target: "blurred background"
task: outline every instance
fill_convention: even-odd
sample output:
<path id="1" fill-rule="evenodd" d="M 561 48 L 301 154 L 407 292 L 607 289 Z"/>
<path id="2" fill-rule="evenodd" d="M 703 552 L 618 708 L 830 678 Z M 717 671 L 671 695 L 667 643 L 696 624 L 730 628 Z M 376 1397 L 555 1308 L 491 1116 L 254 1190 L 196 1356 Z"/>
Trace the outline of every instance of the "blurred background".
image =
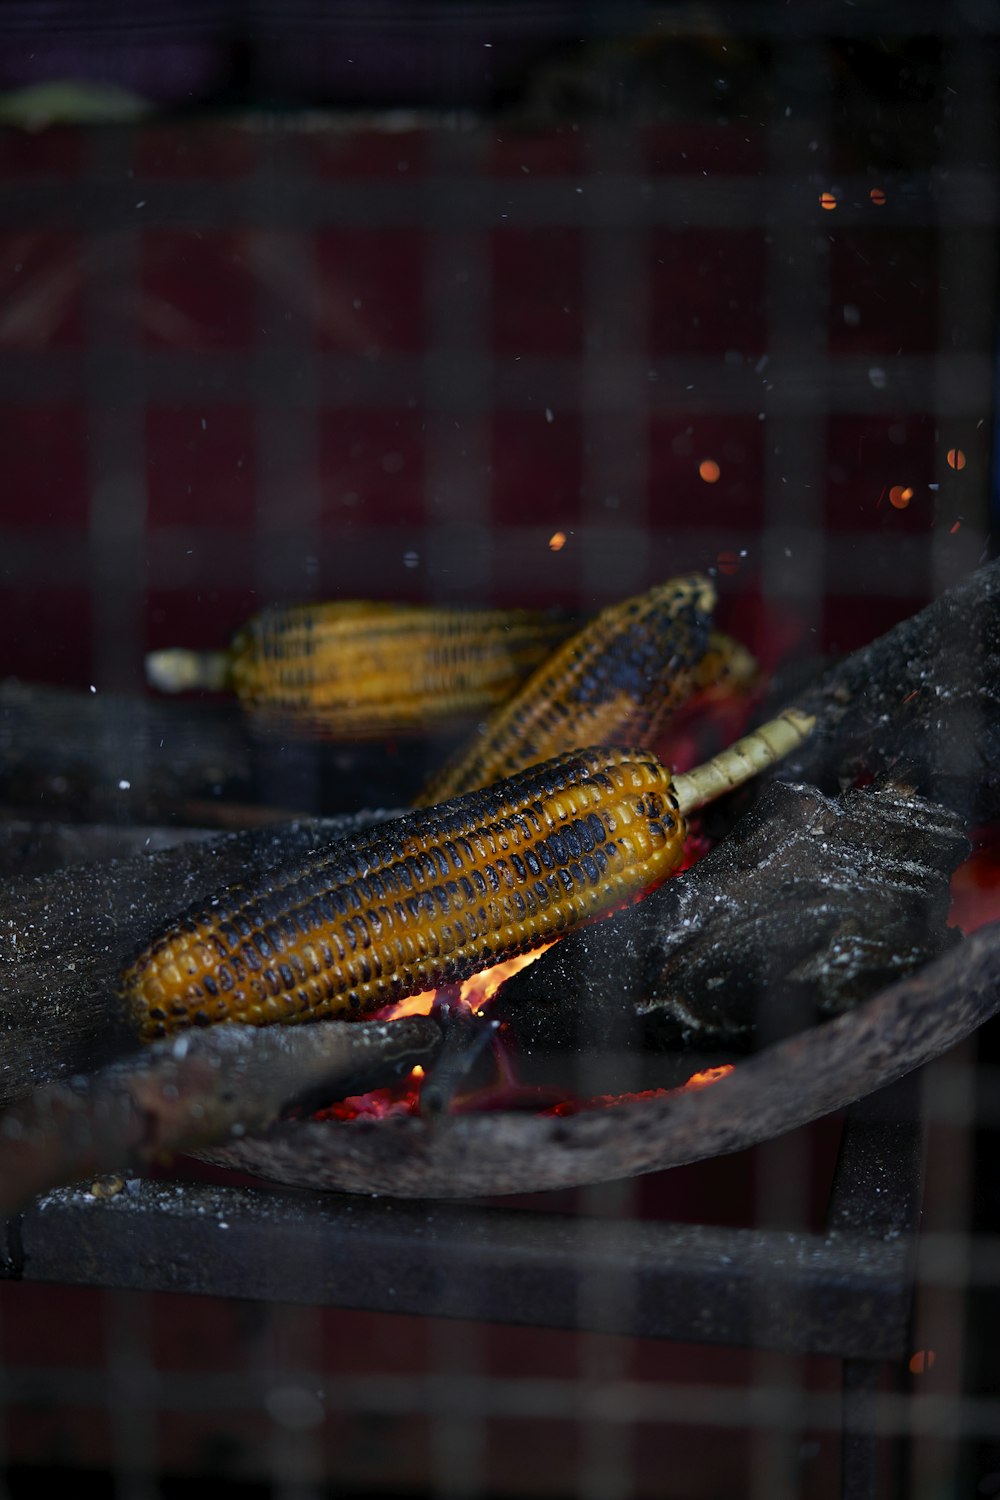
<path id="1" fill-rule="evenodd" d="M 144 691 L 144 653 L 162 646 L 220 647 L 252 611 L 276 600 L 351 597 L 594 608 L 694 566 L 717 577 L 721 622 L 771 666 L 789 653 L 840 653 L 866 642 L 990 558 L 994 527 L 1000 7 L 986 0 L 810 3 L 392 3 L 2 3 L 0 27 L 0 675 L 98 693 Z M 820 1497 L 838 1494 L 837 1418 L 808 1425 L 802 1395 L 837 1391 L 839 1360 L 676 1345 L 639 1338 L 130 1290 L 0 1286 L 7 1492 L 32 1495 L 44 1477 L 135 1500 L 178 1492 L 307 1499 L 318 1495 Z M 994 1283 L 922 1295 L 930 1336 L 915 1335 L 904 1378 L 929 1383 L 938 1417 L 910 1433 L 918 1460 L 903 1491 L 881 1470 L 886 1493 L 934 1497 L 1000 1494 Z M 545 1202 L 561 1212 L 721 1224 L 813 1224 L 831 1176 L 837 1121 L 795 1139 L 683 1172 Z M 1000 1225 L 991 1161 L 993 1126 L 953 1125 L 931 1139 L 927 1222 L 989 1235 Z M 750 1415 L 744 1428 L 707 1395 L 702 1412 L 656 1392 L 714 1388 Z M 601 1417 L 625 1381 L 652 1391 L 633 1419 Z M 977 1063 L 967 1047 L 937 1095 L 955 1101 Z M 564 1392 L 548 1412 L 516 1389 L 529 1374 Z"/>

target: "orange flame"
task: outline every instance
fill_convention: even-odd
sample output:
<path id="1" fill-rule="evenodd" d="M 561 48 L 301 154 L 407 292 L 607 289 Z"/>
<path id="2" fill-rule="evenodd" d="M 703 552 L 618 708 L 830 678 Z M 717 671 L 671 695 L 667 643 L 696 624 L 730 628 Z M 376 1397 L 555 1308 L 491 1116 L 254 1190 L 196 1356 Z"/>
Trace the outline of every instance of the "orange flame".
<path id="1" fill-rule="evenodd" d="M 493 997 L 504 981 L 532 963 L 552 946 L 550 942 L 526 954 L 517 955 L 480 972 L 463 981 L 459 988 L 455 1005 L 476 1012 Z M 379 1013 L 379 1020 L 392 1020 L 411 1015 L 430 1013 L 439 992 L 435 989 L 407 997 L 387 1007 Z"/>

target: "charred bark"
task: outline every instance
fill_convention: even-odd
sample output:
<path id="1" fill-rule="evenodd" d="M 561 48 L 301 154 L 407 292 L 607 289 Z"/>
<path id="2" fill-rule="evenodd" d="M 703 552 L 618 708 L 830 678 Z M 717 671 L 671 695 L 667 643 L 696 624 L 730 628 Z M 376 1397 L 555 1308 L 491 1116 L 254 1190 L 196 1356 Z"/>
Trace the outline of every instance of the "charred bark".
<path id="1" fill-rule="evenodd" d="M 833 801 L 812 788 L 778 783 L 770 786 L 730 835 L 696 865 L 618 917 L 572 934 L 503 986 L 489 1012 L 504 1023 L 506 1034 L 527 1049 L 634 1045 L 748 1049 L 851 1008 L 886 985 L 913 972 L 957 939 L 947 925 L 950 875 L 969 850 L 958 816 L 899 787 L 850 791 Z"/>
<path id="2" fill-rule="evenodd" d="M 149 936 L 187 907 L 227 885 L 300 859 L 326 840 L 348 835 L 381 815 L 367 814 L 355 817 L 301 822 L 237 834 L 215 835 L 211 842 L 188 843 L 108 864 L 84 863 L 41 876 L 16 879 L 6 885 L 0 921 L 0 1104 L 21 1096 L 43 1082 L 101 1065 L 139 1044 L 121 1022 L 117 1000 L 122 970 Z"/>
<path id="3" fill-rule="evenodd" d="M 45 1086 L 0 1114 L 0 1215 L 9 1215 L 36 1193 L 90 1176 L 148 1168 L 167 1153 L 188 1152 L 227 1142 L 272 1124 L 292 1105 L 308 1107 L 396 1081 L 416 1063 L 428 1064 L 440 1046 L 441 1030 L 431 1017 L 417 1016 L 390 1023 L 319 1022 L 307 1027 L 259 1029 L 237 1026 L 218 1027 L 154 1045 L 140 1054 L 92 1074 Z"/>
<path id="4" fill-rule="evenodd" d="M 796 694 L 794 704 L 817 719 L 815 729 L 805 744 L 766 774 L 768 780 L 810 783 L 831 794 L 875 776 L 892 774 L 904 778 L 920 793 L 959 813 L 970 824 L 1000 820 L 1000 560 L 983 568 L 916 614 L 823 673 L 816 684 Z"/>

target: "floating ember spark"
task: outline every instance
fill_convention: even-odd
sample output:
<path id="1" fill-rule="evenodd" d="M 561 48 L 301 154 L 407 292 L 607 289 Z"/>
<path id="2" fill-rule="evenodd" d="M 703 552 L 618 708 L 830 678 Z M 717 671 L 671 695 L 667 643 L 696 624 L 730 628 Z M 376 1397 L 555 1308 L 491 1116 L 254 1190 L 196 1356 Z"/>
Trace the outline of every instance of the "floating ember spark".
<path id="1" fill-rule="evenodd" d="M 837 205 L 837 200 L 833 192 L 828 191 L 822 192 L 819 199 L 820 205 L 824 210 L 829 211 L 835 209 Z"/>
<path id="2" fill-rule="evenodd" d="M 700 477 L 705 483 L 712 484 L 716 483 L 719 479 L 721 475 L 721 469 L 717 462 L 712 459 L 704 459 L 700 462 L 698 471 Z"/>
<path id="3" fill-rule="evenodd" d="M 727 575 L 731 575 L 738 572 L 741 564 L 741 560 L 738 554 L 732 551 L 723 551 L 717 555 L 717 565 L 720 572 Z"/>
<path id="4" fill-rule="evenodd" d="M 877 187 L 873 187 L 870 191 L 870 199 L 873 204 L 877 206 L 884 206 L 887 200 L 887 195 L 884 189 Z"/>
<path id="5" fill-rule="evenodd" d="M 565 533 L 561 531 L 557 531 L 550 537 L 548 545 L 550 549 L 554 552 L 560 551 L 565 546 L 567 538 Z"/>
<path id="6" fill-rule="evenodd" d="M 948 450 L 947 455 L 947 462 L 950 468 L 957 470 L 962 470 L 966 466 L 967 460 L 966 455 L 962 449 L 953 447 Z"/>
<path id="7" fill-rule="evenodd" d="M 889 491 L 889 500 L 893 507 L 899 509 L 906 509 L 914 495 L 913 487 L 898 485 L 893 485 Z"/>
<path id="8" fill-rule="evenodd" d="M 922 1374 L 932 1369 L 936 1361 L 936 1355 L 935 1350 L 917 1350 L 911 1357 L 908 1363 L 908 1369 L 911 1374 Z"/>

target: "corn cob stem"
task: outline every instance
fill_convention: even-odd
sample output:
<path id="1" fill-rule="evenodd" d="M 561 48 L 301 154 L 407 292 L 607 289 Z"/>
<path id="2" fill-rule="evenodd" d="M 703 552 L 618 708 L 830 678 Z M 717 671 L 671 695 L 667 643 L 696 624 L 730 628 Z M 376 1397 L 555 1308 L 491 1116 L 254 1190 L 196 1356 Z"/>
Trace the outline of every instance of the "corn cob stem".
<path id="1" fill-rule="evenodd" d="M 179 920 L 147 947 L 123 975 L 123 997 L 135 1028 L 149 1040 L 182 1027 L 228 1021 L 262 1025 L 332 1016 L 362 1016 L 414 993 L 451 983 L 548 942 L 662 882 L 681 863 L 686 833 L 684 811 L 741 782 L 801 741 L 813 722 L 789 711 L 675 786 L 667 770 L 649 752 L 599 748 L 565 754 L 497 784 L 380 825 L 260 884 L 233 887 Z"/>
<path id="2" fill-rule="evenodd" d="M 795 709 L 789 709 L 725 749 L 691 772 L 675 775 L 673 785 L 680 812 L 685 815 L 744 783 L 765 768 L 786 756 L 808 736 L 815 724 L 815 717 L 806 715 Z"/>
<path id="3" fill-rule="evenodd" d="M 183 648 L 168 648 L 146 654 L 145 663 L 148 684 L 163 693 L 178 693 L 197 689 L 219 691 L 231 686 L 231 666 L 229 653 L 190 650 Z"/>

